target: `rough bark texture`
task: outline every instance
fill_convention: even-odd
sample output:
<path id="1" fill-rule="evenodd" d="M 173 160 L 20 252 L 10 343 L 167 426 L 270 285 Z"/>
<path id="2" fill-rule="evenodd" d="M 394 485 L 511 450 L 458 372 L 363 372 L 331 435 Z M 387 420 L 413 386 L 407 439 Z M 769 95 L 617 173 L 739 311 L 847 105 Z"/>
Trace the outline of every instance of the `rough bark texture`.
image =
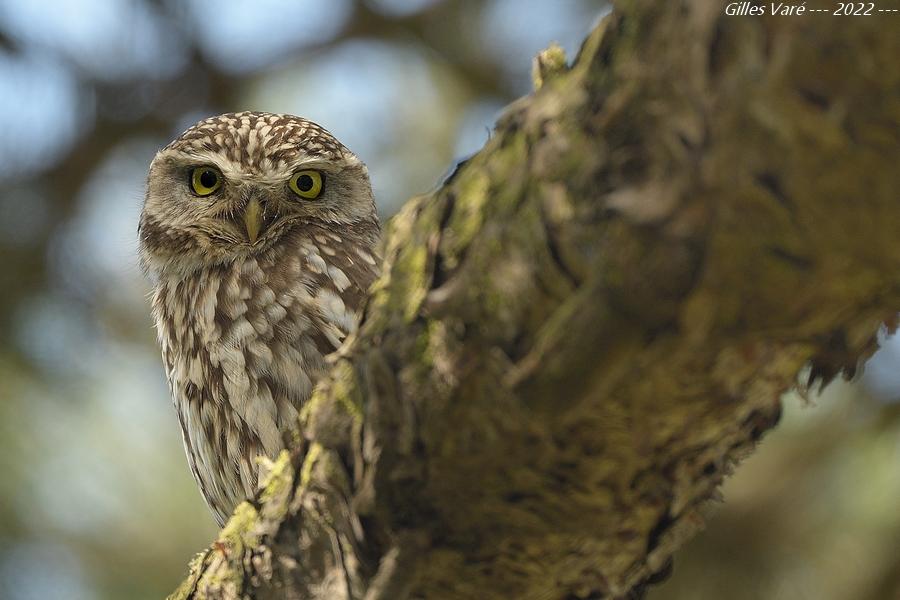
<path id="1" fill-rule="evenodd" d="M 433 195 L 412 200 L 387 228 L 385 273 L 373 290 L 359 335 L 346 346 L 304 413 L 295 455 L 281 457 L 258 500 L 242 505 L 211 548 L 196 558 L 176 598 L 442 599 L 447 598 L 612 598 L 636 593 L 700 524 L 699 511 L 731 468 L 779 418 L 781 396 L 810 362 L 815 377 L 828 378 L 870 352 L 878 326 L 900 308 L 900 47 L 895 16 L 847 17 L 810 13 L 797 17 L 727 17 L 719 1 L 625 2 L 589 37 L 571 69 L 560 68 L 555 50 L 543 56 L 537 67 L 541 89 L 509 108 L 489 143 Z"/>

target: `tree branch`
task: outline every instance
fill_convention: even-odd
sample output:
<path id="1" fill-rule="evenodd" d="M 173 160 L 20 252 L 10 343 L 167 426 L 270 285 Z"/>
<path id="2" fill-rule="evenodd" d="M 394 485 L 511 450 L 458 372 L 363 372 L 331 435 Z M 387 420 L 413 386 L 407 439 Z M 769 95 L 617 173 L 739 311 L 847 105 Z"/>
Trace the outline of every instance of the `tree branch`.
<path id="1" fill-rule="evenodd" d="M 334 360 L 333 369 L 304 410 L 295 453 L 280 458 L 259 498 L 240 507 L 215 544 L 196 560 L 175 598 L 603 598 L 635 595 L 701 522 L 698 513 L 731 468 L 779 418 L 781 396 L 810 362 L 813 377 L 829 378 L 873 350 L 876 330 L 900 305 L 899 103 L 900 43 L 882 17 L 846 18 L 814 13 L 798 17 L 727 17 L 718 1 L 686 0 L 679 2 L 625 1 L 587 40 L 572 69 L 539 69 L 541 90 L 509 107 L 488 144 L 433 195 L 412 200 L 386 228 L 384 274 L 372 291 L 360 332 Z"/>

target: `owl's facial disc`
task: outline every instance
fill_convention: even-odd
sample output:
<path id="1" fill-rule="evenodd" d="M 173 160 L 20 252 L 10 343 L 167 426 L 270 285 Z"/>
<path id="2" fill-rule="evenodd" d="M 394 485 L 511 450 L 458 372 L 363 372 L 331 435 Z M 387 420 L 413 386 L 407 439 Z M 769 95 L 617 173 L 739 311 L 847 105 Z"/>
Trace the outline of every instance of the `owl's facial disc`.
<path id="1" fill-rule="evenodd" d="M 266 113 L 244 112 L 211 117 L 191 127 L 159 152 L 151 164 L 140 228 L 142 266 L 159 276 L 182 276 L 201 268 L 264 253 L 309 224 L 337 228 L 361 222 L 377 223 L 371 186 L 365 164 L 323 128 L 301 117 Z"/>

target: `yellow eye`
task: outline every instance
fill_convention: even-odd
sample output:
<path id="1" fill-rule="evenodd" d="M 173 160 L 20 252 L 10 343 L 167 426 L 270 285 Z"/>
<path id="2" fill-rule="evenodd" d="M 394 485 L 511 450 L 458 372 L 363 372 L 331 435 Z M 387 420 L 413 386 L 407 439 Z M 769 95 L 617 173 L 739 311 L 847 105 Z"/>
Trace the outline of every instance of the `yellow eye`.
<path id="1" fill-rule="evenodd" d="M 217 169 L 207 166 L 192 169 L 190 175 L 190 184 L 193 192 L 199 196 L 207 196 L 218 190 L 221 186 L 223 181 L 223 177 Z"/>
<path id="2" fill-rule="evenodd" d="M 302 170 L 293 174 L 289 181 L 289 186 L 292 191 L 299 196 L 306 199 L 313 199 L 319 196 L 322 190 L 324 178 L 322 174 L 318 171 L 310 170 Z"/>

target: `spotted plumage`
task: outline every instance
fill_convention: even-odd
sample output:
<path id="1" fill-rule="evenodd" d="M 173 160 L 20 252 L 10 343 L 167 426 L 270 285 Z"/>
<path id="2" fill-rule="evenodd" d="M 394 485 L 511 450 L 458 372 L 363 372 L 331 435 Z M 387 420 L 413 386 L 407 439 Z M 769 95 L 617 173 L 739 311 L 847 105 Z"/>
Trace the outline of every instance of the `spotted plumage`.
<path id="1" fill-rule="evenodd" d="M 295 424 L 300 409 L 326 368 L 325 356 L 337 349 L 356 326 L 359 310 L 377 270 L 378 223 L 366 168 L 357 157 L 320 126 L 299 117 L 261 113 L 238 113 L 209 118 L 192 127 L 158 153 L 151 165 L 147 193 L 139 227 L 142 265 L 154 281 L 152 308 L 165 367 L 192 472 L 218 523 L 222 525 L 237 503 L 253 494 L 257 486 L 258 456 L 274 457 L 283 447 L 283 434 Z M 303 183 L 303 189 L 289 183 L 292 179 Z"/>

